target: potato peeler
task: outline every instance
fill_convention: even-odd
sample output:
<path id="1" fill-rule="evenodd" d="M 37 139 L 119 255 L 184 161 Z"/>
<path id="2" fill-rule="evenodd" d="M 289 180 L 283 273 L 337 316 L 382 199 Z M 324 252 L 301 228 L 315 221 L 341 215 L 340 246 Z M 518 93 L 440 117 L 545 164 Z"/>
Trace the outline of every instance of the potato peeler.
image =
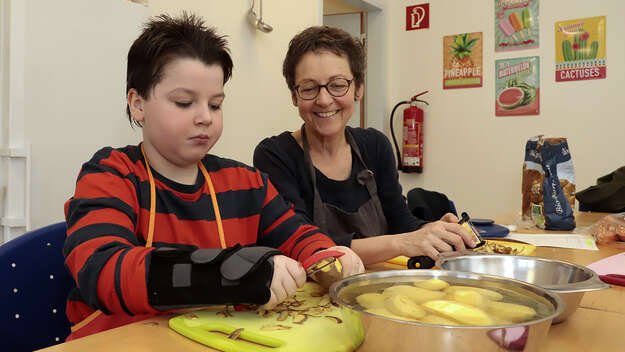
<path id="1" fill-rule="evenodd" d="M 476 241 L 476 246 L 470 250 L 478 248 L 486 244 L 486 242 L 480 237 L 479 232 L 471 222 L 469 215 L 465 212 L 461 213 L 461 218 L 458 224 L 462 225 L 474 238 Z M 435 261 L 428 256 L 417 256 L 409 258 L 406 266 L 410 269 L 429 269 L 435 266 Z"/>
<path id="2" fill-rule="evenodd" d="M 323 286 L 327 288 L 333 283 L 343 278 L 342 267 L 338 258 L 344 255 L 344 252 L 329 250 L 331 251 L 321 251 L 311 256 L 302 262 L 302 265 L 306 272 L 307 276 L 313 279 Z"/>

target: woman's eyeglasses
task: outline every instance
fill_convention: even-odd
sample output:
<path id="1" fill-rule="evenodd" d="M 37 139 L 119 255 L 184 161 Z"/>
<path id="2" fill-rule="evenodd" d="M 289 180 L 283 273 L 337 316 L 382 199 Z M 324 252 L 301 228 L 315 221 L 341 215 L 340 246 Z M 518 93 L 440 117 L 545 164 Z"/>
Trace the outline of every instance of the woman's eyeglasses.
<path id="1" fill-rule="evenodd" d="M 345 95 L 348 91 L 351 84 L 354 81 L 343 78 L 334 78 L 324 85 L 320 85 L 313 81 L 306 81 L 295 87 L 294 88 L 297 94 L 301 99 L 306 100 L 312 100 L 317 98 L 322 87 L 326 88 L 327 92 L 334 97 L 341 97 Z"/>

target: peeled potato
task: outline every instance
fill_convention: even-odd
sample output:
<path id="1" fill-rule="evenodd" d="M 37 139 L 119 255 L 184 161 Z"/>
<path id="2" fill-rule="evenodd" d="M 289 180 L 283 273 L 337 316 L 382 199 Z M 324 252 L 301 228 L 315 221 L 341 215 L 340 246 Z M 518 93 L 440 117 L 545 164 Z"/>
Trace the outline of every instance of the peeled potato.
<path id="1" fill-rule="evenodd" d="M 402 316 L 396 315 L 391 312 L 387 309 L 383 307 L 379 307 L 375 308 L 368 309 L 365 311 L 376 315 L 377 315 L 394 319 L 410 321 L 414 321 L 413 320 Z"/>
<path id="2" fill-rule="evenodd" d="M 384 290 L 383 294 L 388 297 L 398 294 L 402 295 L 407 296 L 416 303 L 419 304 L 426 301 L 433 300 L 442 299 L 446 293 L 439 291 L 434 291 L 412 286 L 404 285 L 397 285 L 395 286 L 391 286 Z"/>
<path id="3" fill-rule="evenodd" d="M 396 286 L 391 286 L 384 289 L 383 294 L 386 296 L 390 296 L 396 294 L 405 294 L 410 295 L 416 292 L 415 288 L 414 286 L 404 285 L 394 285 Z"/>
<path id="4" fill-rule="evenodd" d="M 452 294 L 454 292 L 458 290 L 472 290 L 477 292 L 481 294 L 491 300 L 495 301 L 499 301 L 503 299 L 503 296 L 499 293 L 495 291 L 492 290 L 475 287 L 469 286 L 450 286 L 445 289 L 444 288 L 444 292 Z"/>
<path id="5" fill-rule="evenodd" d="M 379 293 L 365 293 L 355 297 L 358 304 L 367 309 L 382 307 L 384 307 L 384 302 L 387 297 Z"/>
<path id="6" fill-rule="evenodd" d="M 466 304 L 480 308 L 487 308 L 490 304 L 490 300 L 485 296 L 473 290 L 455 290 L 451 295 L 454 301 Z"/>
<path id="7" fill-rule="evenodd" d="M 491 319 L 493 320 L 493 324 L 496 325 L 510 325 L 515 324 L 515 323 L 509 320 L 504 319 L 492 314 L 490 314 Z"/>
<path id="8" fill-rule="evenodd" d="M 414 286 L 421 288 L 429 290 L 439 291 L 450 286 L 448 282 L 438 279 L 431 279 L 423 281 L 415 282 Z"/>
<path id="9" fill-rule="evenodd" d="M 412 319 L 419 319 L 425 316 L 426 312 L 418 305 L 411 299 L 405 295 L 397 294 L 386 298 L 385 303 L 385 307 L 393 314 Z"/>
<path id="10" fill-rule="evenodd" d="M 443 300 L 433 300 L 423 303 L 422 305 L 425 309 L 431 312 L 467 325 L 480 326 L 486 326 L 494 324 L 492 320 L 485 312 L 478 308 L 456 302 Z"/>
<path id="11" fill-rule="evenodd" d="M 493 315 L 501 319 L 514 322 L 516 323 L 528 320 L 532 318 L 536 315 L 536 311 L 532 308 L 527 306 L 511 303 L 497 302 L 491 302 L 488 311 Z"/>
<path id="12" fill-rule="evenodd" d="M 459 323 L 455 321 L 436 315 L 432 314 L 428 315 L 418 320 L 421 322 L 430 324 L 447 325 L 452 325 L 456 326 L 460 324 Z"/>

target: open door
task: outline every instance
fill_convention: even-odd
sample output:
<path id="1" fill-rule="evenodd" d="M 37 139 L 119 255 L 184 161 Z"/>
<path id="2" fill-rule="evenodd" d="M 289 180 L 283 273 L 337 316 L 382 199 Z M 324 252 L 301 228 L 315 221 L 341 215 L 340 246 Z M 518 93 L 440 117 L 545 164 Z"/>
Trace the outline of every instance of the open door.
<path id="1" fill-rule="evenodd" d="M 329 26 L 340 28 L 344 30 L 352 36 L 360 39 L 366 50 L 366 45 L 365 12 L 360 9 L 344 3 L 339 0 L 324 0 L 323 15 L 323 24 Z M 350 127 L 365 127 L 365 110 L 366 88 L 365 84 L 365 93 L 360 101 L 354 106 L 354 113 L 348 124 Z"/>

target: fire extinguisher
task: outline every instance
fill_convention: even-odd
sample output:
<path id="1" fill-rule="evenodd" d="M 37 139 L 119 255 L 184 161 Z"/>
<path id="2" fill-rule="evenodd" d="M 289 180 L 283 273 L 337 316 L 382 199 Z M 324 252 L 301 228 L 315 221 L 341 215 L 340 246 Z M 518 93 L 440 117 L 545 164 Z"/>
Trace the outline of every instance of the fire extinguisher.
<path id="1" fill-rule="evenodd" d="M 396 151 L 398 164 L 398 170 L 408 173 L 421 173 L 423 170 L 423 133 L 424 113 L 423 109 L 419 108 L 416 103 L 421 102 L 430 105 L 425 101 L 417 98 L 429 91 L 424 91 L 414 96 L 408 101 L 399 102 L 393 109 L 390 118 L 390 124 L 391 132 Z M 410 106 L 404 110 L 403 123 L 403 142 L 401 152 L 398 146 L 393 127 L 393 116 L 397 108 L 404 104 L 410 104 Z"/>

